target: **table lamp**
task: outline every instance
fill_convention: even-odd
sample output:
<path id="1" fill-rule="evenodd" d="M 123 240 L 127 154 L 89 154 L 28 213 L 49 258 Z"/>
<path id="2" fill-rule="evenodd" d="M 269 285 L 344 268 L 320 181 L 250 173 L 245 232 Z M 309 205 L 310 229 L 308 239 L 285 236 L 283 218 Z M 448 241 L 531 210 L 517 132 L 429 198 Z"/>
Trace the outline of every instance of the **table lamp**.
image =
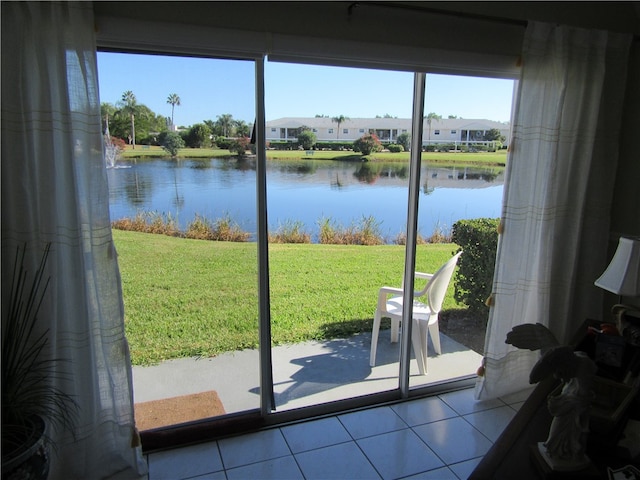
<path id="1" fill-rule="evenodd" d="M 640 295 L 640 238 L 636 237 L 621 237 L 616 251 L 610 263 L 602 275 L 594 282 L 596 286 L 620 296 L 626 296 L 635 297 Z"/>
<path id="2" fill-rule="evenodd" d="M 618 305 L 614 305 L 612 312 L 617 316 L 618 330 L 622 333 L 629 325 L 625 318 L 629 316 L 640 317 L 639 309 L 620 304 L 621 297 L 640 297 L 640 237 L 621 237 L 616 251 L 610 263 L 602 275 L 594 282 L 596 286 L 613 293 L 619 296 Z M 637 325 L 633 330 L 633 336 L 639 335 Z"/>

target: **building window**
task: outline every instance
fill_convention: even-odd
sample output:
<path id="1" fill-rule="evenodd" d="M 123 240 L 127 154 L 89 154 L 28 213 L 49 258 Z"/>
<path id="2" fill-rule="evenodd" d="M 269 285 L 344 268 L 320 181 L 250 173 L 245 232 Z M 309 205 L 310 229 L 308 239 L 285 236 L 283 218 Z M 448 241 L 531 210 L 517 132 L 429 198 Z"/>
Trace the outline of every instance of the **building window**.
<path id="1" fill-rule="evenodd" d="M 361 128 L 360 130 L 359 128 L 359 133 L 365 133 L 365 129 Z"/>
<path id="2" fill-rule="evenodd" d="M 329 128 L 331 129 L 328 129 L 328 133 L 331 134 L 334 132 L 333 128 Z"/>
<path id="3" fill-rule="evenodd" d="M 277 129 L 276 131 L 276 128 L 271 128 L 271 132 L 274 133 L 276 133 Z"/>
<path id="4" fill-rule="evenodd" d="M 313 127 L 312 132 L 317 133 L 318 130 L 315 128 L 314 129 Z"/>
<path id="5" fill-rule="evenodd" d="M 435 130 L 434 133 L 434 135 L 438 135 L 440 134 L 440 130 Z"/>
<path id="6" fill-rule="evenodd" d="M 343 134 L 347 134 L 349 133 L 349 129 L 345 129 L 347 128 L 343 129 Z"/>
<path id="7" fill-rule="evenodd" d="M 451 130 L 451 134 L 454 135 L 458 134 L 457 133 L 457 130 Z"/>
<path id="8" fill-rule="evenodd" d="M 407 133 L 407 129 L 402 129 L 401 132 L 403 133 Z"/>

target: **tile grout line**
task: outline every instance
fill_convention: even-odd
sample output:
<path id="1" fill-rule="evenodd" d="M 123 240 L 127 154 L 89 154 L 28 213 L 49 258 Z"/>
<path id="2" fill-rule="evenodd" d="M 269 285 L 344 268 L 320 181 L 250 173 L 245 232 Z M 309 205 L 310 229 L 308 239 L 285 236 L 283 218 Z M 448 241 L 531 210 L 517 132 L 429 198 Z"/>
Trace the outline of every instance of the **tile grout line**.
<path id="1" fill-rule="evenodd" d="M 485 438 L 493 445 L 495 442 L 474 425 L 465 417 L 472 414 L 491 411 L 505 406 L 516 412 L 519 411 L 513 405 L 520 402 L 515 402 L 511 404 L 499 398 L 501 404 L 490 408 L 470 412 L 466 414 L 461 413 L 443 398 L 439 394 L 433 397 L 437 398 L 450 408 L 456 413 L 456 417 L 461 418 L 476 431 Z M 443 467 L 439 467 L 427 471 L 435 470 L 438 468 L 448 468 L 455 476 L 455 472 L 449 467 L 479 458 L 477 457 L 456 462 L 450 464 L 446 462 L 429 446 L 427 442 L 414 431 L 414 427 L 410 425 L 391 407 L 387 406 L 394 414 L 405 426 L 401 429 L 363 437 L 362 438 L 372 438 L 381 435 L 408 429 L 419 438 L 422 443 L 433 452 L 434 455 L 443 463 Z M 353 442 L 358 449 L 364 456 L 369 464 L 380 477 L 383 478 L 382 474 L 378 470 L 363 450 L 354 436 L 340 418 L 340 413 L 327 418 L 335 418 L 346 432 L 351 440 L 343 441 L 329 445 L 299 452 L 300 453 L 308 452 L 324 448 Z M 274 460 L 291 456 L 303 478 L 306 478 L 304 473 L 288 440 L 281 427 L 276 427 L 284 441 L 289 453 L 268 459 L 250 463 L 236 467 L 237 468 L 255 464 L 270 460 Z M 227 476 L 227 471 L 233 469 L 226 466 L 219 441 L 215 439 L 216 449 L 220 458 L 222 469 L 214 471 L 208 472 L 209 474 L 213 473 L 222 472 Z M 145 454 L 144 457 L 148 467 L 150 467 L 151 454 Z M 435 422 L 427 422 L 418 426 L 428 425 Z M 154 480 L 148 473 L 147 480 Z"/>

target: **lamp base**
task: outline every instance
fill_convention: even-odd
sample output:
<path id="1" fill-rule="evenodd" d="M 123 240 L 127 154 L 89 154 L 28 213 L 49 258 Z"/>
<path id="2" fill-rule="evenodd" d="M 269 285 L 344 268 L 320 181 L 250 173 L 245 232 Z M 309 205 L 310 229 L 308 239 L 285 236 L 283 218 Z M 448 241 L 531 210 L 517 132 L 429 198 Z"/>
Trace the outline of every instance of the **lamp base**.
<path id="1" fill-rule="evenodd" d="M 620 333 L 624 338 L 628 344 L 635 346 L 640 346 L 640 310 L 635 307 L 623 304 L 617 304 L 612 307 L 612 313 L 616 319 L 616 325 Z"/>
<path id="2" fill-rule="evenodd" d="M 553 480 L 557 479 L 568 480 L 593 480 L 602 478 L 600 472 L 586 456 L 580 462 L 570 461 L 564 461 L 551 458 L 546 452 L 546 447 L 544 447 L 543 442 L 530 446 L 530 453 L 531 459 L 536 466 L 543 479 Z"/>

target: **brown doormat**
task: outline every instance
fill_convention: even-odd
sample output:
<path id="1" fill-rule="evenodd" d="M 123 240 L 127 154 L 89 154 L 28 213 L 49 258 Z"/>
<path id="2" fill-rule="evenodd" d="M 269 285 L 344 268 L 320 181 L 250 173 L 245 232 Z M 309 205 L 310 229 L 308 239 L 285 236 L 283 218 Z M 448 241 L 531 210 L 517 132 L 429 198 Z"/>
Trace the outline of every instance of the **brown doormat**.
<path id="1" fill-rule="evenodd" d="M 200 393 L 138 403 L 134 406 L 136 425 L 139 431 L 147 430 L 159 427 L 177 424 L 222 415 L 225 411 L 216 391 L 208 391 Z"/>

